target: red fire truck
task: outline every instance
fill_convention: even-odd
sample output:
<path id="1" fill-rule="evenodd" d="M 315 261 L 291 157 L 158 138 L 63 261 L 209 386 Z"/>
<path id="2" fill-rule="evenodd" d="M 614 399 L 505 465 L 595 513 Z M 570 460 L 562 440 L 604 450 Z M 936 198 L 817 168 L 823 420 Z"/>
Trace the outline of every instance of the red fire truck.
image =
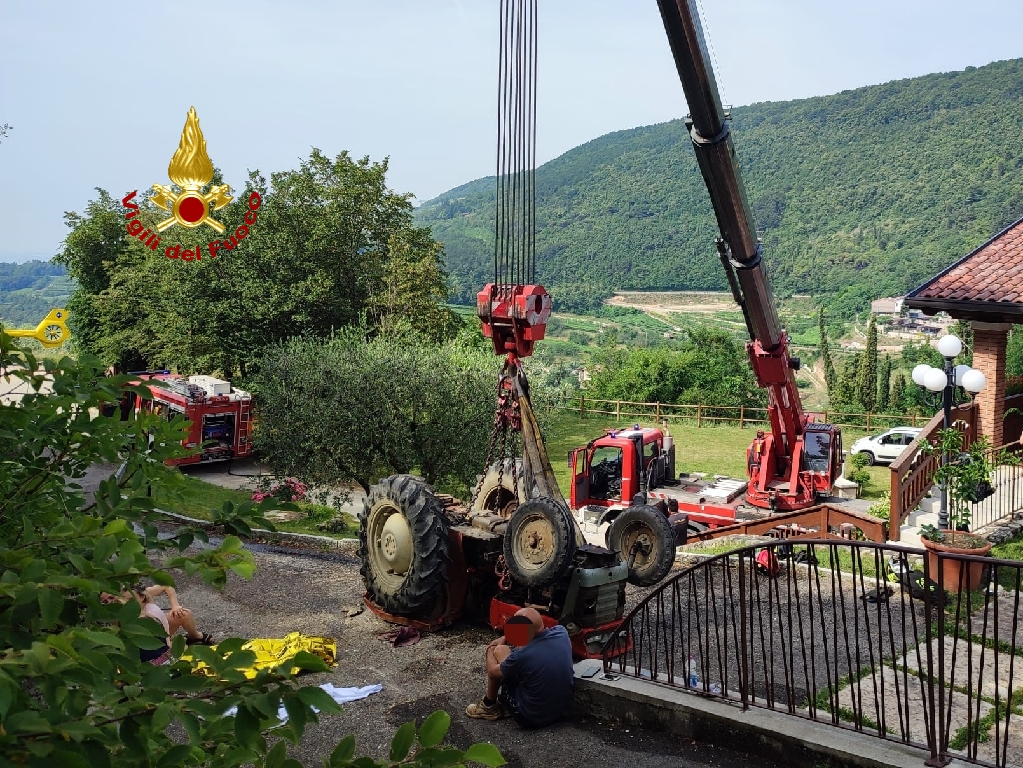
<path id="1" fill-rule="evenodd" d="M 192 424 L 188 437 L 183 442 L 184 447 L 201 449 L 196 454 L 185 458 L 167 460 L 169 465 L 194 464 L 228 460 L 249 455 L 251 451 L 252 397 L 249 392 L 233 388 L 229 382 L 209 376 L 195 375 L 186 378 L 163 371 L 137 372 L 139 385 L 149 381 L 161 381 L 163 385 L 149 386 L 153 399 L 134 398 L 133 409 L 136 413 L 151 412 L 162 414 L 169 420 L 183 414 Z"/>

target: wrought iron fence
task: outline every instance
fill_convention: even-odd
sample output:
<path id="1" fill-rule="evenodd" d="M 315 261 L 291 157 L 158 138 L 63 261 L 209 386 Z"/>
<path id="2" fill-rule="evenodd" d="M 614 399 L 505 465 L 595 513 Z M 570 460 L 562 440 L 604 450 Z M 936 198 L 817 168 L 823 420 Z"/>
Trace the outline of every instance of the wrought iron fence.
<path id="1" fill-rule="evenodd" d="M 994 493 L 979 503 L 970 505 L 971 530 L 975 530 L 1011 516 L 1023 508 L 1023 445 L 1017 442 L 997 448 L 988 449 L 986 458 L 993 463 L 994 458 L 1005 453 L 1016 458 L 1017 464 L 1002 464 L 996 467 L 990 480 Z"/>
<path id="2" fill-rule="evenodd" d="M 757 706 L 920 747 L 929 752 L 928 765 L 942 765 L 952 757 L 1000 768 L 1023 762 L 1023 630 L 1020 615 L 1023 562 L 943 554 L 917 557 L 905 549 L 869 542 L 790 540 L 721 554 L 682 571 L 645 598 L 626 618 L 619 633 L 604 647 L 604 669 L 737 702 L 744 707 Z M 964 579 L 945 582 L 954 569 L 969 565 L 983 570 L 979 587 L 971 591 Z"/>

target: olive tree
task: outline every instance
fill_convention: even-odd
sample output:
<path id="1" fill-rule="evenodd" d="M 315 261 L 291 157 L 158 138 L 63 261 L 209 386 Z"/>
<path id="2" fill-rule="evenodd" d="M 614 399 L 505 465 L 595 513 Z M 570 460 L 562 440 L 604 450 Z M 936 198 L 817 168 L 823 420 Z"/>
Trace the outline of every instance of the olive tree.
<path id="1" fill-rule="evenodd" d="M 380 476 L 417 471 L 431 484 L 462 492 L 481 469 L 492 427 L 499 362 L 492 354 L 458 344 L 431 345 L 415 338 L 365 337 L 363 329 L 348 329 L 327 340 L 295 339 L 275 348 L 263 359 L 253 388 L 258 398 L 257 425 L 254 436 L 254 448 L 276 473 L 298 476 L 312 484 L 325 485 L 354 482 L 367 490 Z"/>

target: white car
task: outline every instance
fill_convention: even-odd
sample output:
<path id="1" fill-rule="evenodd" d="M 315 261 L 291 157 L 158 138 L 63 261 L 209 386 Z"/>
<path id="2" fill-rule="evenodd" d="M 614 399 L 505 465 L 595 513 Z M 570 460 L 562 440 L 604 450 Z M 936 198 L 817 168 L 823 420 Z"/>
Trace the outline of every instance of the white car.
<path id="1" fill-rule="evenodd" d="M 866 436 L 855 441 L 851 447 L 851 454 L 864 454 L 868 459 L 868 464 L 872 465 L 876 463 L 889 463 L 893 461 L 909 446 L 922 430 L 922 428 L 908 427 L 897 427 L 873 436 Z"/>

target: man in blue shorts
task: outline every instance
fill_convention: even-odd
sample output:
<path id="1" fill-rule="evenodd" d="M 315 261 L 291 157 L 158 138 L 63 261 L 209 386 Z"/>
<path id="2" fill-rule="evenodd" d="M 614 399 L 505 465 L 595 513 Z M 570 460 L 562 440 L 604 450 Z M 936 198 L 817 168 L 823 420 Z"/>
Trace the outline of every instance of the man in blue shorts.
<path id="1" fill-rule="evenodd" d="M 571 643 L 565 627 L 558 625 L 545 629 L 540 614 L 533 608 L 523 608 L 506 622 L 505 635 L 488 644 L 486 651 L 487 691 L 483 699 L 466 707 L 466 714 L 473 718 L 492 720 L 510 716 L 523 728 L 537 728 L 552 724 L 563 716 L 571 705 L 574 683 L 574 676 Z"/>

